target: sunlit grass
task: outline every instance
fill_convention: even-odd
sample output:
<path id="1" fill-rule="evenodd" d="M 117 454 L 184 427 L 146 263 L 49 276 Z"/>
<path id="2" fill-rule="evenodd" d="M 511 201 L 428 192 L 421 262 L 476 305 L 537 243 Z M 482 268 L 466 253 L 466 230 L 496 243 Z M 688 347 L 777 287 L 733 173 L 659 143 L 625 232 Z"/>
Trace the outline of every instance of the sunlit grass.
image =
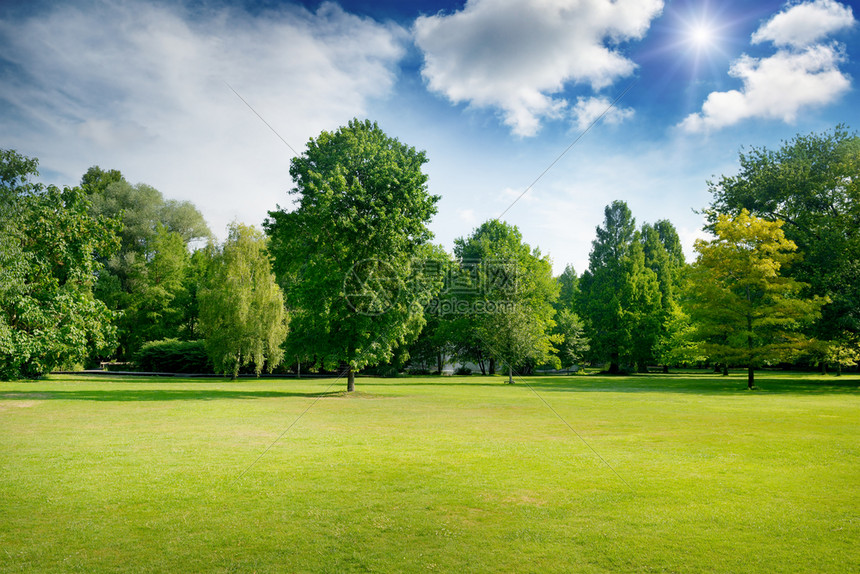
<path id="1" fill-rule="evenodd" d="M 0 571 L 343 572 L 349 571 L 566 572 L 647 571 L 686 572 L 847 572 L 860 570 L 860 464 L 860 380 L 855 376 L 829 377 L 758 374 L 759 391 L 745 391 L 745 373 L 727 377 L 705 374 L 611 378 L 594 376 L 529 378 L 528 384 L 505 385 L 500 377 L 357 379 L 358 396 L 344 396 L 341 381 L 301 380 L 94 379 L 56 376 L 36 383 L 0 383 Z"/>

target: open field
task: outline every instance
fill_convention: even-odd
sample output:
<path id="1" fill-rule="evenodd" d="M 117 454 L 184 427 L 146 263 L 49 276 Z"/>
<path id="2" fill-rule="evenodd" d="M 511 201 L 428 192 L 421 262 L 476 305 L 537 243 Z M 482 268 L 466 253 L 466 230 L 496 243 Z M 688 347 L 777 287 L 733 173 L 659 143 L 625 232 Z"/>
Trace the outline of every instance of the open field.
<path id="1" fill-rule="evenodd" d="M 356 379 L 357 396 L 342 397 L 343 382 L 328 380 L 209 380 L 54 376 L 38 382 L 0 383 L 0 572 L 34 571 L 233 572 L 858 572 L 860 561 L 860 378 L 757 374 L 758 391 L 747 392 L 744 372 L 727 377 L 699 374 L 613 378 L 594 376 L 529 378 L 530 385 L 504 385 L 502 377 Z"/>

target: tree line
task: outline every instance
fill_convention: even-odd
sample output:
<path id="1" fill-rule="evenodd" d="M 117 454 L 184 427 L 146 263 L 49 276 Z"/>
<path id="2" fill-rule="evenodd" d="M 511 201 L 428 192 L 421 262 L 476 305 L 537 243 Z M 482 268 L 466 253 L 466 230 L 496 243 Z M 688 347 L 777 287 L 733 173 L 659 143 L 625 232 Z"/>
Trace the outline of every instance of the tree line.
<path id="1" fill-rule="evenodd" d="M 209 362 L 200 367 L 235 376 L 243 369 L 340 370 L 353 390 L 355 372 L 442 371 L 443 362 L 474 363 L 484 373 L 528 374 L 541 367 L 558 369 L 585 363 L 604 365 L 609 373 L 644 371 L 650 366 L 704 365 L 748 367 L 751 387 L 756 367 L 800 363 L 840 368 L 857 365 L 860 330 L 860 191 L 860 138 L 840 126 L 828 132 L 796 137 L 775 151 L 757 147 L 740 155 L 740 172 L 707 183 L 714 199 L 704 214 L 712 239 L 695 242 L 696 261 L 686 262 L 677 231 L 668 219 L 638 226 L 626 202 L 608 204 L 591 246 L 588 268 L 580 274 L 570 266 L 553 278 L 550 257 L 525 242 L 519 228 L 491 219 L 456 241 L 452 254 L 433 244 L 428 226 L 440 198 L 428 192 L 424 153 L 387 135 L 374 122 L 357 120 L 310 140 L 304 153 L 291 161 L 292 206 L 272 209 L 261 230 L 234 222 L 223 244 L 216 243 L 202 215 L 192 203 L 167 200 L 151 186 L 129 183 L 119 171 L 90 167 L 76 187 L 59 188 L 35 183 L 38 163 L 11 150 L 0 150 L 0 379 L 34 377 L 58 368 L 153 357 L 172 345 Z"/>

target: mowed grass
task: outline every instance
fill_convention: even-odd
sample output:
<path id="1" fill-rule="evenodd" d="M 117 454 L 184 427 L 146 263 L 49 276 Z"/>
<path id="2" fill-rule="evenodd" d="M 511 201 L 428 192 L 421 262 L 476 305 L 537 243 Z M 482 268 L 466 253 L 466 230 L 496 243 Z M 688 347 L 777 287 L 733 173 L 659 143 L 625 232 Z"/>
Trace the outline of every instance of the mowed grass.
<path id="1" fill-rule="evenodd" d="M 527 378 L 528 384 L 505 385 L 501 377 L 358 379 L 356 397 L 340 394 L 344 383 L 327 380 L 221 380 L 51 377 L 44 381 L 0 384 L 0 572 L 48 572 L 858 572 L 860 562 L 860 378 L 758 374 L 759 391 L 745 391 L 745 373 L 725 377 L 709 374 L 650 375 L 617 378 L 589 376 Z"/>

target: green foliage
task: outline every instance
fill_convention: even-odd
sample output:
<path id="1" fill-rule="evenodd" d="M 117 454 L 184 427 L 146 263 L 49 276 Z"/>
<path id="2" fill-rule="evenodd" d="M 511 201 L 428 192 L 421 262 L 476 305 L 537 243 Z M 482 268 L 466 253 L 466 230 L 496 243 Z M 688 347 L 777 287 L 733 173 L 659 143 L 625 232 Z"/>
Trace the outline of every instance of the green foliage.
<path id="1" fill-rule="evenodd" d="M 709 218 L 711 225 L 715 225 L 719 213 L 737 214 L 746 209 L 753 214 L 771 221 L 782 220 L 785 237 L 795 243 L 803 257 L 787 272 L 788 276 L 808 284 L 811 293 L 830 299 L 811 333 L 820 339 L 837 339 L 844 330 L 860 335 L 860 208 L 860 137 L 850 133 L 841 125 L 830 132 L 797 136 L 775 151 L 754 147 L 749 152 L 740 154 L 740 172 L 734 176 L 723 176 L 709 187 L 714 197 Z"/>
<path id="2" fill-rule="evenodd" d="M 281 347 L 287 335 L 287 319 L 282 292 L 272 273 L 265 236 L 255 228 L 235 223 L 230 225 L 228 238 L 221 253 L 212 258 L 209 281 L 199 294 L 201 332 L 204 334 L 207 351 L 217 371 L 231 374 L 234 379 L 242 366 L 253 364 L 258 376 L 265 367 L 270 371 L 282 362 L 284 353 Z"/>
<path id="3" fill-rule="evenodd" d="M 512 367 L 516 371 L 529 370 L 533 365 L 556 361 L 553 354 L 558 337 L 552 334 L 554 309 L 553 305 L 558 297 L 559 288 L 552 276 L 551 261 L 537 249 L 532 249 L 522 241 L 522 236 L 517 227 L 497 220 L 490 220 L 481 225 L 467 238 L 460 238 L 455 241 L 455 256 L 460 263 L 463 280 L 471 280 L 470 313 L 456 318 L 462 343 L 476 345 L 480 352 L 480 358 L 489 357 Z"/>
<path id="4" fill-rule="evenodd" d="M 673 225 L 667 220 L 659 220 L 654 225 L 644 224 L 641 229 L 640 238 L 642 243 L 646 267 L 655 272 L 660 292 L 660 303 L 649 315 L 647 321 L 648 325 L 647 334 L 647 344 L 640 346 L 640 362 L 655 360 L 667 365 L 690 362 L 690 354 L 685 351 L 691 346 L 685 339 L 689 326 L 689 319 L 680 308 L 681 292 L 686 265 L 679 237 Z"/>
<path id="5" fill-rule="evenodd" d="M 150 341 L 143 343 L 135 358 L 135 364 L 138 370 L 152 372 L 203 374 L 214 372 L 212 363 L 208 355 L 203 341 L 180 341 L 176 339 L 167 339 L 158 341 Z"/>
<path id="6" fill-rule="evenodd" d="M 561 275 L 556 279 L 559 286 L 559 295 L 554 305 L 557 310 L 567 309 L 575 312 L 578 302 L 580 294 L 579 285 L 579 277 L 572 265 L 567 265 Z"/>
<path id="7" fill-rule="evenodd" d="M 604 225 L 597 228 L 589 259 L 589 268 L 581 277 L 579 306 L 586 322 L 586 332 L 590 340 L 590 354 L 594 361 L 609 361 L 612 374 L 619 372 L 622 363 L 636 363 L 642 370 L 653 354 L 662 327 L 660 285 L 657 273 L 646 265 L 645 250 L 630 210 L 624 201 L 615 201 L 605 209 Z"/>
<path id="8" fill-rule="evenodd" d="M 559 310 L 554 319 L 556 324 L 552 331 L 556 338 L 557 355 L 561 368 L 566 368 L 578 364 L 583 360 L 590 349 L 589 340 L 585 334 L 584 322 L 572 311 L 568 309 Z"/>
<path id="9" fill-rule="evenodd" d="M 711 241 L 697 240 L 695 247 L 698 257 L 690 273 L 696 291 L 690 308 L 704 354 L 717 362 L 741 364 L 749 367 L 749 387 L 753 386 L 753 369 L 766 363 L 789 360 L 803 353 L 811 341 L 799 332 L 800 328 L 816 319 L 825 300 L 819 297 L 805 298 L 800 295 L 807 285 L 782 274 L 782 270 L 798 259 L 796 244 L 784 236 L 782 221 L 768 221 L 751 215 L 743 209 L 737 216 L 718 215 L 714 227 L 717 238 Z"/>
<path id="10" fill-rule="evenodd" d="M 424 324 L 422 306 L 441 287 L 440 279 L 423 274 L 422 248 L 433 236 L 427 227 L 439 198 L 427 193 L 427 177 L 421 170 L 426 155 L 386 135 L 374 122 L 353 120 L 334 132 L 324 132 L 309 141 L 305 152 L 291 161 L 290 173 L 295 183 L 296 209 L 271 211 L 265 226 L 270 238 L 275 270 L 291 311 L 291 333 L 287 344 L 288 354 L 306 362 L 316 362 L 329 366 L 345 363 L 348 367 L 348 390 L 352 389 L 352 372 L 365 366 L 388 362 L 395 348 L 415 340 Z"/>
<path id="11" fill-rule="evenodd" d="M 119 313 L 118 323 L 121 358 L 128 358 L 146 341 L 178 336 L 191 339 L 196 336 L 192 328 L 197 318 L 188 316 L 195 308 L 192 298 L 197 287 L 189 283 L 188 249 L 194 244 L 212 236 L 202 214 L 188 201 L 165 200 L 159 191 L 146 184 L 130 185 L 118 170 L 105 171 L 94 165 L 82 178 L 82 188 L 88 193 L 92 203 L 91 213 L 121 222 L 121 247 L 112 257 L 101 256 L 106 269 L 99 277 L 95 290 L 97 297 Z"/>
<path id="12" fill-rule="evenodd" d="M 152 254 L 141 271 L 140 283 L 125 313 L 134 328 L 125 336 L 130 348 L 138 348 L 143 342 L 170 338 L 180 334 L 185 321 L 185 310 L 189 301 L 189 296 L 186 290 L 186 279 L 189 273 L 190 257 L 183 239 L 178 233 L 169 230 L 163 224 L 159 223 L 152 241 Z"/>
<path id="13" fill-rule="evenodd" d="M 113 317 L 104 304 L 94 298 L 92 287 L 100 267 L 95 260 L 95 254 L 109 254 L 116 246 L 115 226 L 107 219 L 89 215 L 87 198 L 79 188 L 46 187 L 31 182 L 30 178 L 37 175 L 38 160 L 24 157 L 12 150 L 1 150 L 0 155 L 0 272 L 0 379 L 35 377 L 61 366 L 84 363 L 91 349 L 106 351 L 114 346 L 115 331 L 111 324 Z"/>

